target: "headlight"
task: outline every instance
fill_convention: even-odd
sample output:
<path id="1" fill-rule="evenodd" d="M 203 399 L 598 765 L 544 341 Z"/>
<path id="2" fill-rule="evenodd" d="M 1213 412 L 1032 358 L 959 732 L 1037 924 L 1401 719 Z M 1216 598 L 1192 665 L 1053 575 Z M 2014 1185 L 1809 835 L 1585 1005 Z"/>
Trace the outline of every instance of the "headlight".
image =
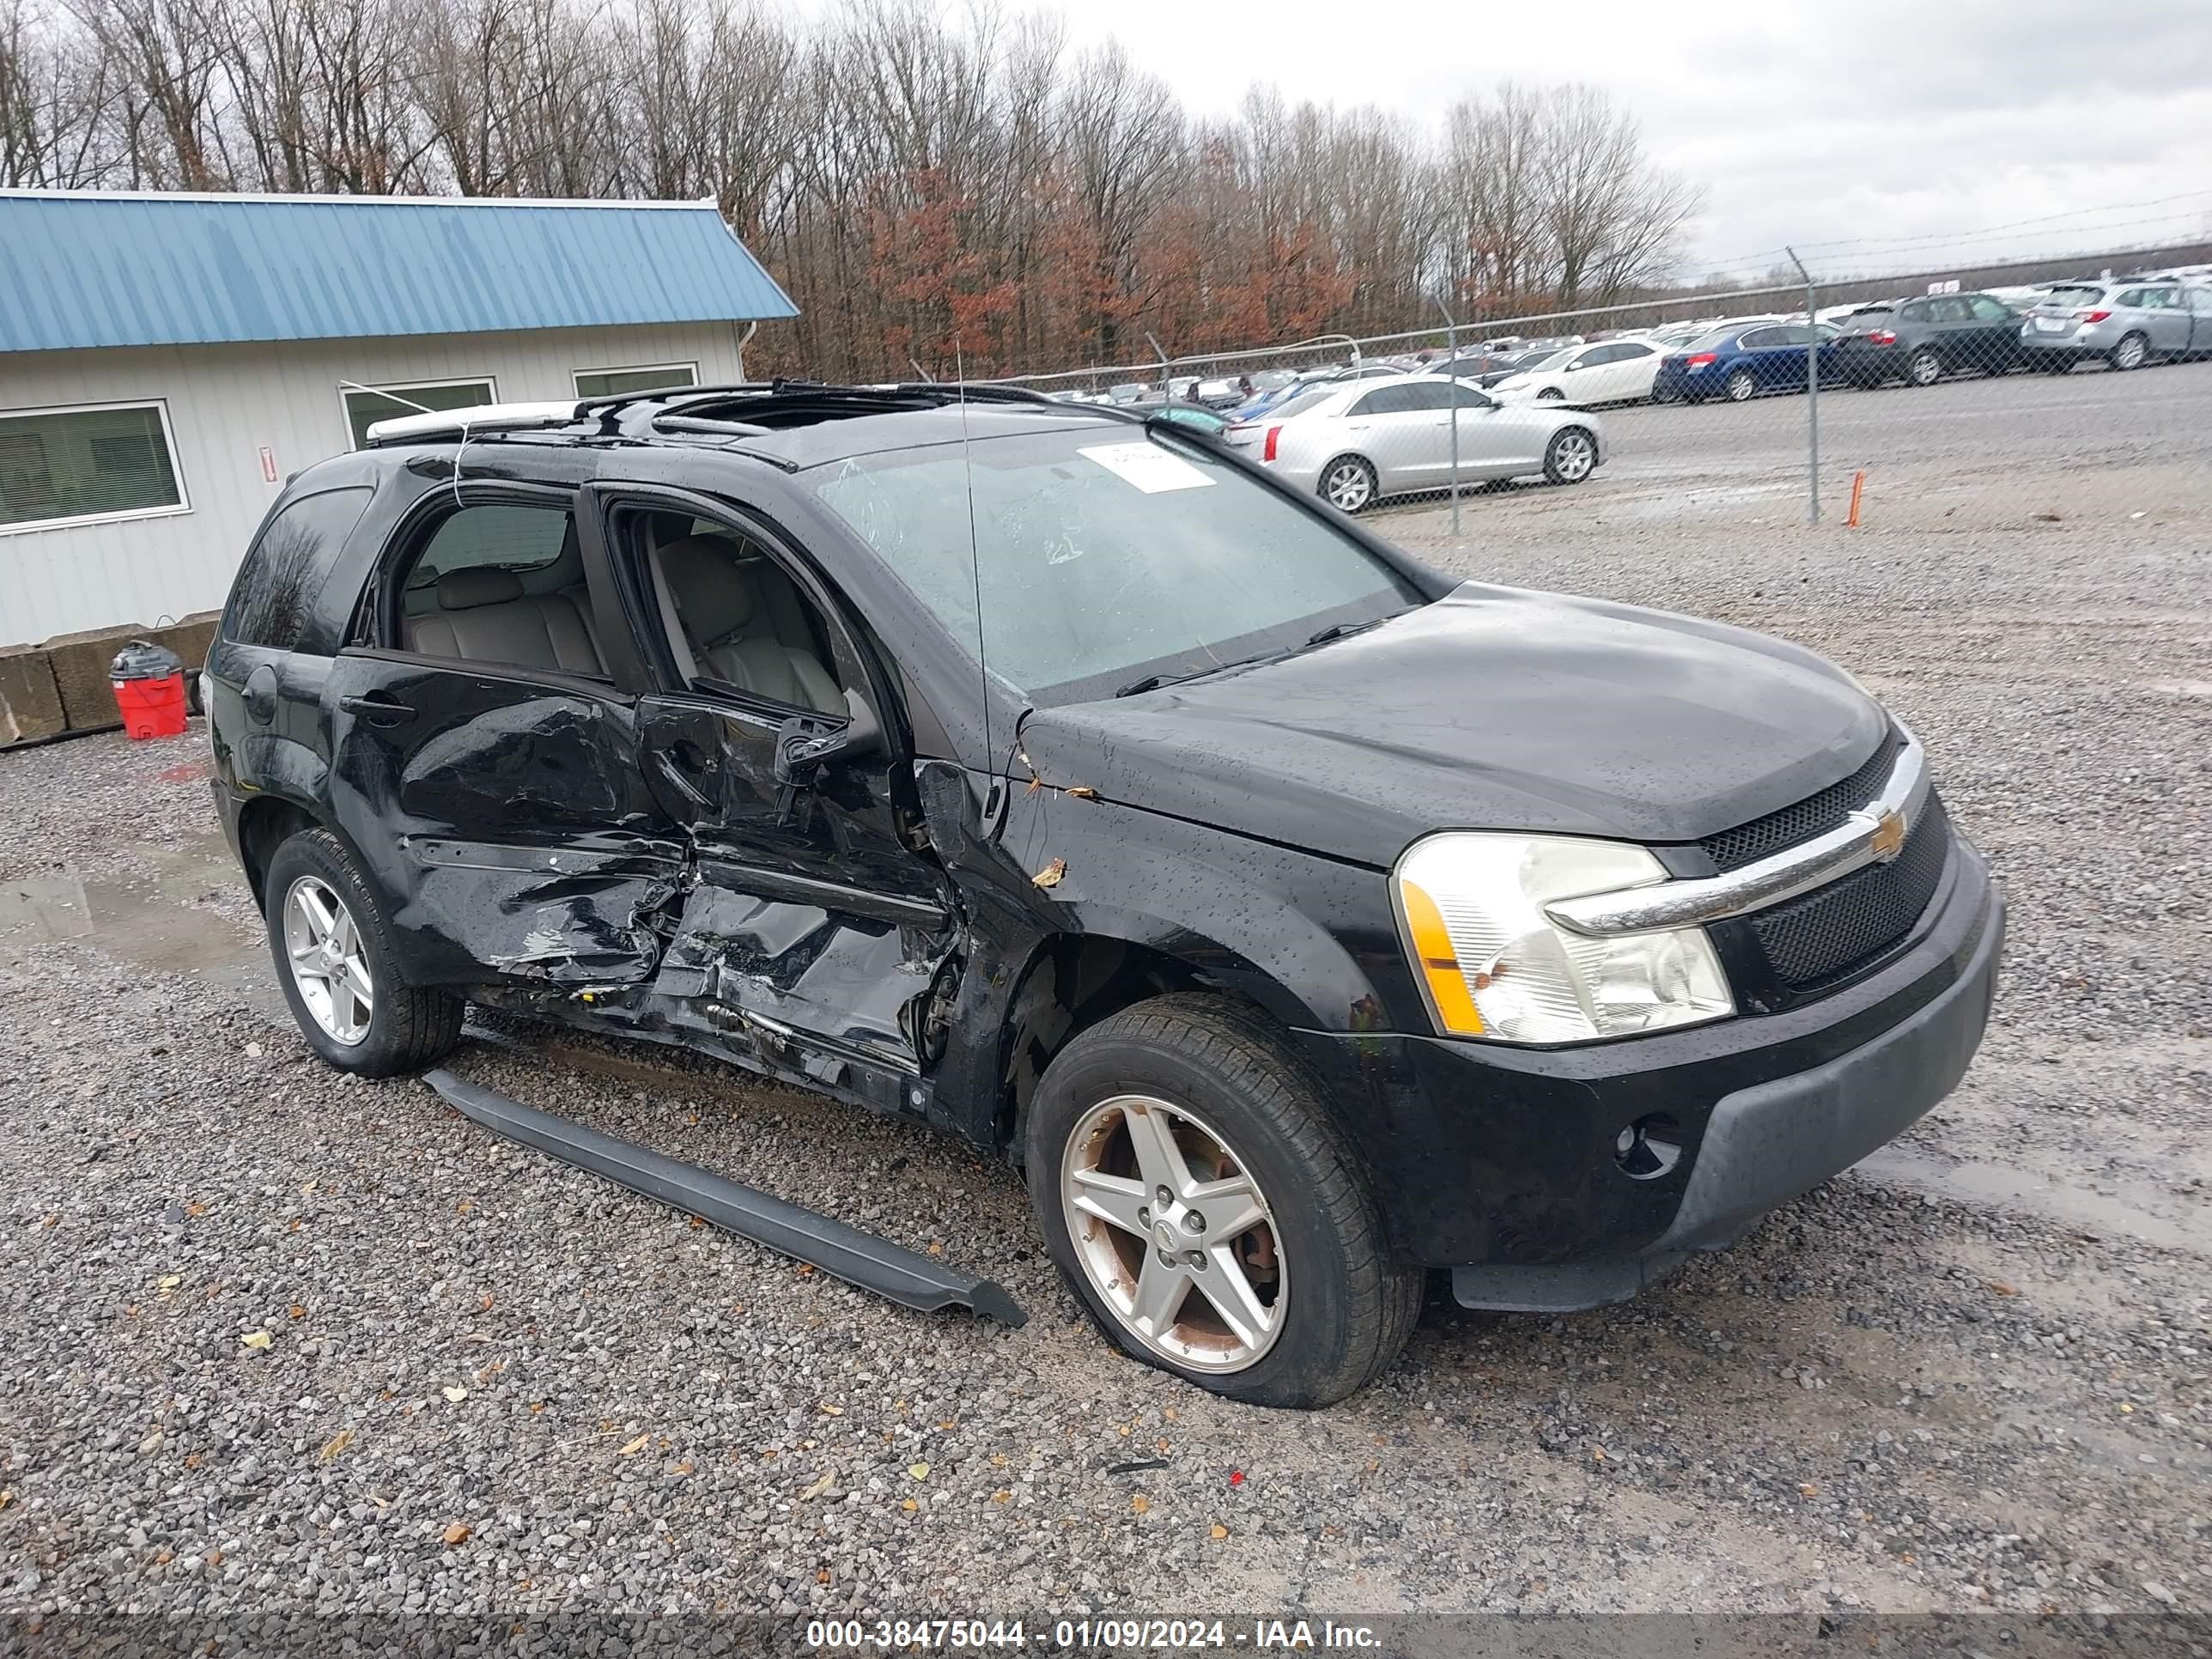
<path id="1" fill-rule="evenodd" d="M 1668 878 L 1656 856 L 1640 846 L 1568 837 L 1468 832 L 1436 835 L 1416 844 L 1400 861 L 1392 884 L 1401 927 L 1440 1033 L 1526 1043 L 1565 1043 L 1623 1036 L 1708 1021 L 1734 1013 L 1733 1000 L 1710 940 L 1700 927 L 1595 939 L 1559 927 L 1545 916 L 1543 906 L 1553 900 L 1651 884 Z"/>

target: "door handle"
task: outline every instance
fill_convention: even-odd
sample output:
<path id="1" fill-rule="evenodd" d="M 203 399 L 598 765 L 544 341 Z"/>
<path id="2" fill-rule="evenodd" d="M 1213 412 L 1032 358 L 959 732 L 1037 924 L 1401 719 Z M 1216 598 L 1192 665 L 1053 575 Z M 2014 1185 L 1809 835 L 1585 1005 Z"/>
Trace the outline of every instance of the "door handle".
<path id="1" fill-rule="evenodd" d="M 348 696 L 339 698 L 338 706 L 342 710 L 361 716 L 374 724 L 398 724 L 414 720 L 419 712 L 412 707 L 386 697 L 369 696 Z"/>

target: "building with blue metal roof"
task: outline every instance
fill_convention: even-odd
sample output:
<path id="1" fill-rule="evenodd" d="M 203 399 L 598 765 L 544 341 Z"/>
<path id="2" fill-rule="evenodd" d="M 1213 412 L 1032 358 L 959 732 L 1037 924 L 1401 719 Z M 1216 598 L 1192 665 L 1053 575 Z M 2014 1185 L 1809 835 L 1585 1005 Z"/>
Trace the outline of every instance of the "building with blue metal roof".
<path id="1" fill-rule="evenodd" d="M 743 380 L 744 344 L 761 322 L 795 316 L 797 307 L 708 204 L 0 191 L 0 647 L 90 628 L 185 616 L 220 605 L 240 555 L 286 475 L 361 441 L 369 422 L 410 411 Z"/>

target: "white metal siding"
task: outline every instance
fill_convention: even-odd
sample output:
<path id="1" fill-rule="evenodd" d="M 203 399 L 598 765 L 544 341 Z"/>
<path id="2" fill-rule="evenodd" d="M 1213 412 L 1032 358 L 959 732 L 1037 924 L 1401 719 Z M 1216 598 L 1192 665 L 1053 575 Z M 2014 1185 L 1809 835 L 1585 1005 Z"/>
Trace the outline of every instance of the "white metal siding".
<path id="1" fill-rule="evenodd" d="M 501 401 L 558 400 L 573 397 L 574 370 L 696 362 L 702 385 L 738 380 L 741 324 L 702 324 L 259 344 L 104 349 L 0 355 L 0 410 L 157 399 L 167 403 L 175 447 L 173 459 L 191 510 L 161 517 L 38 530 L 0 529 L 0 645 L 36 642 L 62 633 L 185 616 L 220 606 L 251 536 L 287 476 L 349 446 L 339 381 L 372 385 L 491 378 Z M 265 481 L 259 450 L 272 449 L 278 483 Z"/>

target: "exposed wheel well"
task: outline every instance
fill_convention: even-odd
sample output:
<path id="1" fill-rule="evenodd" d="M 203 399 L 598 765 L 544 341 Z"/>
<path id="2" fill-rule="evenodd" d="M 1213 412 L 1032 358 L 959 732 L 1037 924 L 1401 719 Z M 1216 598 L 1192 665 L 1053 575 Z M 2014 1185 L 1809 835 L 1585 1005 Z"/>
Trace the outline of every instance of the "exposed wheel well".
<path id="1" fill-rule="evenodd" d="M 1019 1161 L 1027 1113 L 1039 1081 L 1054 1057 L 1077 1034 L 1128 1006 L 1159 995 L 1184 990 L 1237 995 L 1194 965 L 1147 946 L 1095 936 L 1059 935 L 1047 942 L 1035 956 L 1008 1012 L 1009 1034 L 999 1124 L 1000 1140 Z"/>
<path id="2" fill-rule="evenodd" d="M 262 797 L 249 801 L 241 811 L 239 827 L 240 850 L 251 890 L 258 905 L 265 908 L 264 882 L 266 871 L 278 848 L 297 832 L 315 827 L 318 820 L 294 802 L 273 797 Z"/>

